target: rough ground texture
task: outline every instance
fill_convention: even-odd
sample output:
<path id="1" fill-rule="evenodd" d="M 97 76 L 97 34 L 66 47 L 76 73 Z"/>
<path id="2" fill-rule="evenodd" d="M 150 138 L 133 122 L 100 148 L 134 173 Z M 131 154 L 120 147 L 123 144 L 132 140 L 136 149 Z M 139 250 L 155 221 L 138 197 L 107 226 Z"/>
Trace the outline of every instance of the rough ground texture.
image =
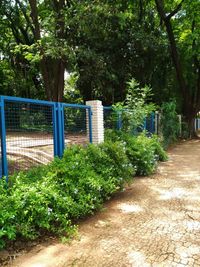
<path id="1" fill-rule="evenodd" d="M 106 267 L 110 266 L 115 267 L 137 266 L 141 267 L 152 266 L 200 266 L 200 141 L 194 139 L 193 141 L 185 142 L 171 149 L 169 153 L 169 161 L 159 165 L 157 174 L 150 177 L 136 178 L 133 183 L 123 192 L 116 195 L 110 202 L 105 205 L 106 209 L 98 213 L 80 224 L 79 235 L 79 239 L 74 240 L 68 245 L 61 244 L 56 241 L 40 244 L 24 255 L 19 256 L 17 260 L 13 262 L 11 266 L 26 267 L 54 267 L 58 266 L 63 267 L 72 266 L 91 267 Z"/>

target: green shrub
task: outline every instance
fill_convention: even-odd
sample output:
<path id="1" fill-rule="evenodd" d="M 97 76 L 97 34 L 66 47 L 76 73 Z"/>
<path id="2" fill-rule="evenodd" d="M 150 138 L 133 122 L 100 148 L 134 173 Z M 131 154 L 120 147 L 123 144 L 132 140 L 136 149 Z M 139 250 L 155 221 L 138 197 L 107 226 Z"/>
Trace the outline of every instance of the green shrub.
<path id="1" fill-rule="evenodd" d="M 107 130 L 106 133 L 106 140 L 111 140 L 115 141 L 117 140 L 123 142 L 124 142 L 126 149 L 126 154 L 129 159 L 131 163 L 134 167 L 137 175 L 148 175 L 154 172 L 156 168 L 158 160 L 163 161 L 167 159 L 167 156 L 158 139 L 157 136 L 147 137 L 144 133 L 136 137 L 137 136 L 132 136 L 128 134 L 121 131 L 116 132 L 118 131 Z"/>
<path id="2" fill-rule="evenodd" d="M 135 173 L 143 175 L 152 173 L 155 169 L 157 160 L 161 160 L 165 159 L 165 153 L 162 149 L 156 137 L 148 138 L 144 134 L 137 137 L 132 137 L 119 131 L 117 132 L 108 132 L 106 142 L 97 146 L 93 145 L 89 145 L 85 148 L 78 146 L 72 146 L 65 151 L 62 159 L 55 158 L 53 162 L 46 166 L 37 167 L 27 172 L 22 172 L 9 177 L 10 181 L 9 188 L 4 179 L 0 179 L 0 248 L 3 248 L 8 240 L 14 240 L 18 237 L 22 237 L 26 239 L 34 239 L 47 231 L 58 234 L 63 234 L 70 236 L 76 229 L 74 222 L 78 219 L 92 213 L 101 207 L 104 200 L 109 199 L 111 194 L 122 188 L 124 184 L 129 181 Z"/>
<path id="3" fill-rule="evenodd" d="M 127 158 L 123 144 L 119 142 L 114 143 L 106 142 L 98 146 L 90 145 L 86 148 L 78 146 L 74 146 L 66 150 L 62 159 L 56 158 L 51 164 L 33 169 L 27 172 L 22 172 L 9 178 L 11 181 L 9 189 L 6 189 L 6 182 L 2 179 L 0 182 L 0 206 L 1 210 L 0 215 L 0 247 L 4 247 L 7 240 L 13 240 L 20 236 L 27 239 L 34 239 L 45 231 L 61 234 L 72 234 L 74 227 L 74 223 L 77 219 L 93 213 L 97 209 L 101 207 L 104 200 L 109 198 L 111 194 L 120 189 L 126 181 L 130 180 L 134 173 L 132 166 Z"/>
<path id="4" fill-rule="evenodd" d="M 162 104 L 161 109 L 162 116 L 161 117 L 161 126 L 163 138 L 163 141 L 164 147 L 168 147 L 171 144 L 177 141 L 178 138 L 180 133 L 180 126 L 177 112 L 176 111 L 176 102 L 174 101 L 170 101 L 172 102 L 167 102 Z"/>

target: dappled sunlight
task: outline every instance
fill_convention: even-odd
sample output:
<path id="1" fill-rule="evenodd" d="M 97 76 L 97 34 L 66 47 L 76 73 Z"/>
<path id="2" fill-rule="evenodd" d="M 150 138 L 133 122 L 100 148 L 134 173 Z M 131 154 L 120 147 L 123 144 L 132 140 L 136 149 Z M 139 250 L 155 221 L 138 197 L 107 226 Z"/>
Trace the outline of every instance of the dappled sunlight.
<path id="1" fill-rule="evenodd" d="M 189 247 L 179 246 L 176 250 L 176 254 L 180 256 L 182 258 L 186 258 L 191 257 L 196 254 L 197 256 L 200 252 L 200 247 L 195 245 L 190 245 Z"/>
<path id="2" fill-rule="evenodd" d="M 130 264 L 132 264 L 132 266 L 139 267 L 147 267 L 151 266 L 150 264 L 146 262 L 146 258 L 144 254 L 140 252 L 136 251 L 131 251 L 128 255 L 128 259 Z"/>
<path id="3" fill-rule="evenodd" d="M 124 213 L 138 213 L 143 211 L 143 208 L 138 205 L 134 204 L 122 203 L 118 205 L 118 208 Z"/>
<path id="4" fill-rule="evenodd" d="M 191 179 L 192 177 L 192 181 L 196 180 L 200 180 L 200 172 L 198 171 L 192 171 L 185 173 L 184 173 L 180 171 L 179 174 L 180 172 L 179 176 L 185 178 Z"/>
<path id="5" fill-rule="evenodd" d="M 200 215 L 200 205 L 194 205 L 196 206 L 192 205 L 193 203 L 189 204 L 186 204 L 185 207 L 186 211 L 196 213 Z"/>
<path id="6" fill-rule="evenodd" d="M 184 226 L 186 226 L 188 230 L 192 231 L 195 230 L 200 230 L 200 222 L 195 220 L 193 221 L 189 220 L 191 221 L 186 221 L 184 222 Z"/>
<path id="7" fill-rule="evenodd" d="M 181 198 L 187 194 L 187 190 L 186 192 L 183 188 L 174 188 L 171 190 L 167 190 L 157 189 L 157 190 L 160 194 L 160 196 L 158 198 L 162 200 L 167 200 L 177 198 Z"/>
<path id="8" fill-rule="evenodd" d="M 152 186 L 152 189 L 158 193 L 157 198 L 157 199 L 162 200 L 179 199 L 189 199 L 190 201 L 194 200 L 195 201 L 200 201 L 200 190 L 198 187 L 194 188 L 194 186 L 190 188 L 191 187 L 185 188 L 187 187 L 176 187 L 168 189 L 162 188 L 154 188 L 154 186 Z M 194 190 L 197 193 L 195 194 L 194 195 Z"/>
<path id="9" fill-rule="evenodd" d="M 30 256 L 24 263 L 19 266 L 22 267 L 28 267 L 26 266 L 33 267 L 44 267 L 55 266 L 59 266 L 58 256 L 65 254 L 65 256 L 67 252 L 67 248 L 65 245 L 61 244 L 57 244 L 55 245 L 51 245 L 41 250 L 33 256 L 32 257 Z"/>

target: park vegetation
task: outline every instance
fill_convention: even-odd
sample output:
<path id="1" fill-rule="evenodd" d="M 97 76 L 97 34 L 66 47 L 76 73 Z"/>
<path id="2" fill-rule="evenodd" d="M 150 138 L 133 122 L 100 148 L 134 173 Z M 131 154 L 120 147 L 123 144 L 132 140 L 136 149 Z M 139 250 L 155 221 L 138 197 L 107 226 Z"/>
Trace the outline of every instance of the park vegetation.
<path id="1" fill-rule="evenodd" d="M 96 210 L 101 208 L 104 201 L 109 199 L 113 193 L 123 189 L 126 184 L 132 181 L 134 175 L 148 175 L 153 173 L 156 169 L 157 164 L 159 160 L 166 160 L 166 155 L 156 136 L 150 138 L 143 134 L 136 137 L 121 131 L 116 132 L 112 130 L 108 130 L 106 134 L 106 140 L 103 144 L 97 145 L 89 145 L 85 148 L 80 146 L 72 146 L 66 150 L 62 159 L 55 158 L 53 162 L 46 166 L 41 166 L 25 172 L 21 172 L 9 177 L 9 184 L 6 183 L 5 179 L 0 179 L 0 248 L 4 247 L 14 240 L 19 239 L 25 241 L 35 239 L 40 236 L 49 233 L 61 236 L 64 241 L 69 240 L 77 231 L 77 220 L 94 213 Z"/>
<path id="2" fill-rule="evenodd" d="M 182 114 L 190 136 L 194 135 L 193 128 L 194 118 L 200 109 L 199 24 L 198 9 L 200 1 L 178 0 L 148 0 L 125 1 L 89 0 L 84 1 L 70 0 L 2 0 L 0 6 L 0 94 L 23 97 L 80 103 L 90 99 L 101 99 L 104 105 L 113 105 L 113 112 L 121 112 L 123 122 L 121 130 L 106 130 L 105 142 L 99 145 L 73 146 L 67 148 L 62 158 L 56 158 L 49 164 L 9 176 L 9 184 L 4 178 L 0 179 L 0 248 L 4 248 L 12 241 L 18 239 L 26 240 L 35 239 L 47 233 L 63 236 L 66 241 L 74 235 L 77 229 L 77 221 L 93 213 L 102 207 L 104 201 L 108 200 L 113 194 L 123 189 L 137 175 L 149 175 L 155 172 L 158 162 L 166 160 L 167 156 L 163 148 L 176 141 L 180 134 L 180 125 L 177 118 L 178 113 Z M 153 111 L 162 110 L 161 124 L 162 134 L 160 138 L 143 131 L 144 121 Z M 66 79 L 66 73 L 70 74 L 70 78 Z"/>
<path id="3" fill-rule="evenodd" d="M 194 118 L 200 109 L 200 65 L 199 61 L 200 19 L 198 13 L 200 9 L 200 0 L 143 0 L 127 1 L 89 0 L 83 1 L 73 0 L 2 0 L 0 6 L 0 94 L 67 102 L 83 101 L 91 99 L 101 99 L 105 105 L 109 105 L 124 101 L 126 94 L 126 84 L 133 76 L 143 88 L 146 84 L 151 87 L 154 95 L 153 102 L 160 106 L 164 102 L 169 102 L 173 97 L 177 104 L 176 111 L 182 115 L 189 130 L 190 137 L 194 134 L 193 129 Z M 70 73 L 71 80 L 66 82 L 66 73 Z"/>

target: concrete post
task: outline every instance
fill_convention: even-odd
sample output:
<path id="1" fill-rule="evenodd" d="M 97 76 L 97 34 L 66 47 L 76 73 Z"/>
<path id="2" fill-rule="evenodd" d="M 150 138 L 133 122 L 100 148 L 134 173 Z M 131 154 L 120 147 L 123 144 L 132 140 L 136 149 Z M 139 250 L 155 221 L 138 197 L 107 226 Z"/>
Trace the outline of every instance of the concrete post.
<path id="1" fill-rule="evenodd" d="M 103 110 L 103 106 L 101 101 L 97 100 L 93 100 L 89 101 L 86 101 L 86 105 L 91 106 L 92 112 L 92 132 L 93 144 L 98 144 L 104 142 L 104 125 Z"/>

